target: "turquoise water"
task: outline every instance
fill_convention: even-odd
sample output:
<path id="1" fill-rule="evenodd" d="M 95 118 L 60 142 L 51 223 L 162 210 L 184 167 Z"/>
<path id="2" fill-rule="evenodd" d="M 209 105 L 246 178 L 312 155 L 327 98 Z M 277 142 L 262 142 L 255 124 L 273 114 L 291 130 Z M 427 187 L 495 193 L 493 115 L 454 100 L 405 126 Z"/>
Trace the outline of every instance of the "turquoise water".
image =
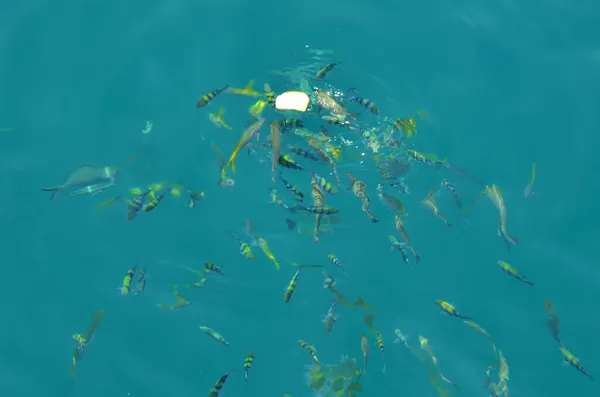
<path id="1" fill-rule="evenodd" d="M 312 396 L 303 374 L 311 358 L 296 345 L 301 338 L 316 346 L 323 363 L 336 363 L 344 353 L 360 359 L 360 334 L 369 335 L 371 356 L 361 395 L 437 396 L 423 363 L 399 344 L 393 344 L 393 330 L 399 327 L 416 347 L 419 334 L 428 337 L 446 376 L 461 386 L 462 396 L 485 396 L 484 372 L 494 355 L 486 339 L 456 319 L 441 315 L 432 300 L 446 299 L 489 331 L 512 370 L 508 387 L 513 396 L 596 396 L 599 387 L 574 369 L 561 367 L 562 357 L 545 324 L 544 298 L 550 298 L 561 321 L 561 339 L 592 374 L 600 374 L 597 313 L 598 289 L 597 169 L 600 38 L 596 28 L 600 7 L 596 2 L 467 2 L 315 1 L 266 3 L 165 1 L 127 3 L 23 1 L 0 5 L 0 129 L 0 149 L 3 274 L 0 339 L 0 388 L 3 396 L 206 396 L 221 374 L 236 368 L 220 395 Z M 402 198 L 409 214 L 404 223 L 423 260 L 412 273 L 388 247 L 386 235 L 394 232 L 393 218 L 375 197 L 376 171 L 345 167 L 367 183 L 373 210 L 383 221 L 373 226 L 350 194 L 330 200 L 341 209 L 344 231 L 323 235 L 320 244 L 285 229 L 285 210 L 266 202 L 271 184 L 268 163 L 258 165 L 255 157 L 240 155 L 235 189 L 225 190 L 216 185 L 215 156 L 204 137 L 215 141 L 228 155 L 246 122 L 252 98 L 222 96 L 204 110 L 193 108 L 199 96 L 226 83 L 239 88 L 255 78 L 257 90 L 267 78 L 278 92 L 297 87 L 268 71 L 315 62 L 345 61 L 327 79 L 338 88 L 357 87 L 390 117 L 407 116 L 423 108 L 429 115 L 409 143 L 422 153 L 433 153 L 501 188 L 508 208 L 508 230 L 521 240 L 509 253 L 496 234 L 497 211 L 489 200 L 480 200 L 464 222 L 445 191 L 437 201 L 454 224 L 450 231 L 419 204 L 429 188 L 447 175 L 469 199 L 483 189 L 461 178 L 415 165 L 406 178 L 413 194 Z M 349 277 L 336 273 L 339 288 L 352 300 L 359 295 L 377 309 L 375 323 L 386 341 L 386 374 L 381 373 L 382 360 L 357 308 L 338 307 L 340 318 L 331 334 L 324 333 L 320 318 L 331 304 L 319 271 L 304 271 L 292 301 L 286 305 L 281 296 L 295 269 L 283 263 L 279 274 L 256 248 L 257 261 L 245 261 L 227 230 L 243 236 L 244 218 L 250 218 L 281 260 L 328 265 L 327 254 L 334 252 L 344 263 Z M 182 200 L 169 197 L 154 211 L 127 223 L 124 208 L 113 206 L 100 214 L 95 204 L 134 187 L 169 179 L 206 192 L 206 199 L 191 211 Z M 115 189 L 95 197 L 59 197 L 52 201 L 38 189 L 60 183 L 71 169 L 85 163 L 122 165 Z M 171 285 L 196 281 L 177 265 L 196 266 L 207 260 L 220 264 L 228 276 L 210 279 L 205 288 L 184 291 L 193 304 L 178 312 L 156 308 L 156 303 L 172 303 Z M 83 332 L 99 309 L 105 309 L 104 319 L 78 367 L 74 386 L 69 371 L 74 333 Z M 143 295 L 122 297 L 117 290 L 125 273 L 139 259 L 151 275 Z M 504 259 L 539 285 L 535 290 L 501 273 L 494 263 Z M 226 336 L 233 347 L 223 347 L 198 331 L 197 325 L 208 325 Z M 233 132 L 216 129 L 207 117 L 222 105 Z M 534 160 L 538 170 L 535 195 L 525 201 L 523 194 Z M 247 387 L 243 379 L 243 360 L 250 349 L 257 354 Z M 306 46 L 334 51 L 322 61 L 313 59 Z M 146 120 L 154 121 L 154 129 L 144 140 L 140 131 Z M 290 180 L 307 190 L 306 181 L 287 172 Z M 346 166 L 355 161 L 342 153 Z"/>

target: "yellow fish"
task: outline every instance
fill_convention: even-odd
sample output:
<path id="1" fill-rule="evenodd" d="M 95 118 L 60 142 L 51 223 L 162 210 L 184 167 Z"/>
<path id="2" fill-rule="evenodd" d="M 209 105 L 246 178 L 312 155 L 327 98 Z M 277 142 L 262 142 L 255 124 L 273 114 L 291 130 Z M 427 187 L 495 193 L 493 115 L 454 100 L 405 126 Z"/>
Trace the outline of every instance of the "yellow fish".
<path id="1" fill-rule="evenodd" d="M 229 88 L 227 91 L 228 93 L 233 95 L 248 96 L 258 97 L 263 96 L 263 94 L 254 90 L 253 88 L 254 80 L 250 80 L 246 87 L 242 89 L 236 88 Z"/>
<path id="2" fill-rule="evenodd" d="M 219 128 L 223 127 L 229 130 L 233 129 L 223 120 L 223 115 L 225 110 L 222 106 L 218 111 L 217 114 L 209 113 L 209 118 L 212 123 L 217 127 Z"/>

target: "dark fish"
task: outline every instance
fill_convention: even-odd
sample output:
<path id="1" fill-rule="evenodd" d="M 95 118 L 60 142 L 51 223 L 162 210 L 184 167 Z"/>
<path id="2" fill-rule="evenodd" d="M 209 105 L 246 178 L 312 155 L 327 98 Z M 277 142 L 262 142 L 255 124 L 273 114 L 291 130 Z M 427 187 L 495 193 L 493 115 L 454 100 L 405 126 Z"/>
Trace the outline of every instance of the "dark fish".
<path id="1" fill-rule="evenodd" d="M 297 223 L 293 220 L 289 218 L 286 218 L 285 221 L 288 229 L 291 230 L 297 230 Z"/>
<path id="2" fill-rule="evenodd" d="M 71 188 L 82 187 L 103 183 L 112 183 L 120 169 L 116 166 L 107 166 L 83 165 L 71 172 L 64 183 L 58 186 L 47 188 L 43 188 L 40 190 L 52 192 L 50 199 L 54 198 L 56 194 L 63 190 Z"/>

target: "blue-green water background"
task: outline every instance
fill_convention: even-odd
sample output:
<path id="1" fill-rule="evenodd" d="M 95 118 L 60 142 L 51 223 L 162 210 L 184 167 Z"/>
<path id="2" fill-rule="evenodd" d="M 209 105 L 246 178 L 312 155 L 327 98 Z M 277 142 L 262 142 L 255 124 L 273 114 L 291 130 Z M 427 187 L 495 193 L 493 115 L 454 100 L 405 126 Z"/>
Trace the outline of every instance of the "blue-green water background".
<path id="1" fill-rule="evenodd" d="M 364 395 L 435 396 L 424 366 L 400 345 L 393 345 L 393 328 L 401 328 L 414 344 L 420 334 L 428 337 L 447 376 L 460 385 L 464 396 L 486 395 L 480 384 L 493 356 L 484 337 L 452 318 L 441 316 L 432 301 L 438 297 L 452 302 L 487 329 L 505 355 L 511 369 L 512 396 L 598 396 L 598 387 L 571 368 L 560 367 L 562 358 L 544 323 L 543 297 L 551 298 L 562 321 L 562 338 L 592 374 L 600 374 L 598 303 L 598 187 L 596 153 L 599 147 L 597 110 L 600 76 L 599 3 L 591 1 L 396 2 L 388 1 L 218 2 L 166 1 L 124 2 L 49 2 L 26 0 L 0 4 L 0 126 L 16 130 L 0 133 L 2 256 L 0 351 L 0 390 L 3 396 L 194 396 L 207 394 L 217 379 L 230 369 L 238 369 L 250 348 L 257 352 L 249 386 L 244 385 L 241 372 L 230 378 L 221 395 L 310 396 L 303 373 L 309 358 L 295 340 L 302 338 L 317 346 L 323 362 L 335 363 L 343 353 L 360 357 L 359 334 L 367 331 L 359 311 L 343 307 L 333 333 L 325 335 L 320 320 L 331 298 L 321 287 L 320 272 L 305 272 L 291 304 L 285 305 L 281 296 L 294 269 L 284 266 L 278 274 L 262 255 L 254 264 L 241 258 L 227 230 L 243 235 L 243 218 L 251 218 L 279 257 L 303 263 L 326 263 L 326 253 L 335 252 L 344 262 L 350 277 L 339 277 L 339 288 L 352 298 L 359 295 L 377 308 L 376 324 L 387 342 L 387 374 L 380 373 L 381 360 L 372 344 L 371 371 L 363 380 Z M 447 194 L 438 201 L 456 225 L 449 231 L 418 204 L 429 187 L 441 179 L 432 170 L 416 169 L 406 178 L 414 193 L 406 200 L 408 232 L 424 261 L 412 274 L 387 247 L 386 235 L 393 231 L 392 219 L 374 197 L 375 171 L 355 172 L 370 185 L 374 210 L 384 221 L 373 226 L 351 196 L 335 199 L 344 214 L 346 231 L 323 237 L 320 244 L 286 231 L 281 208 L 267 204 L 268 168 L 242 155 L 235 190 L 223 190 L 215 185 L 214 155 L 200 134 L 211 137 L 228 153 L 247 118 L 248 98 L 222 97 L 206 111 L 193 109 L 199 95 L 224 84 L 242 87 L 253 77 L 259 89 L 268 78 L 276 90 L 294 88 L 266 72 L 311 59 L 304 46 L 334 50 L 331 60 L 345 60 L 329 80 L 339 87 L 357 87 L 390 115 L 409 115 L 422 108 L 430 114 L 414 141 L 419 152 L 434 152 L 503 189 L 508 211 L 508 230 L 520 238 L 521 244 L 509 253 L 495 233 L 497 212 L 489 200 L 482 200 L 463 223 Z M 38 189 L 59 183 L 69 170 L 82 163 L 121 164 L 131 155 L 137 159 L 122 168 L 116 191 L 168 179 L 206 190 L 206 199 L 194 210 L 185 209 L 181 200 L 167 200 L 155 212 L 126 223 L 122 207 L 99 213 L 94 204 L 115 194 L 51 200 Z M 220 263 L 228 277 L 210 281 L 205 289 L 186 292 L 194 305 L 180 312 L 157 309 L 154 304 L 172 300 L 168 285 L 193 281 L 175 265 L 199 265 L 204 259 Z M 105 318 L 80 365 L 74 388 L 68 370 L 72 348 L 71 334 L 84 331 L 94 312 L 104 308 Z M 144 296 L 122 298 L 116 290 L 126 270 L 140 257 L 152 276 Z M 502 274 L 494 265 L 497 259 L 506 260 L 540 285 L 535 290 Z M 223 104 L 235 132 L 214 129 L 206 115 Z M 208 325 L 223 333 L 234 346 L 226 349 L 201 334 L 196 325 Z M 523 194 L 533 160 L 538 165 L 537 196 L 525 201 Z M 148 119 L 154 121 L 150 148 L 142 149 L 140 129 Z M 457 186 L 472 197 L 480 189 L 454 176 Z"/>

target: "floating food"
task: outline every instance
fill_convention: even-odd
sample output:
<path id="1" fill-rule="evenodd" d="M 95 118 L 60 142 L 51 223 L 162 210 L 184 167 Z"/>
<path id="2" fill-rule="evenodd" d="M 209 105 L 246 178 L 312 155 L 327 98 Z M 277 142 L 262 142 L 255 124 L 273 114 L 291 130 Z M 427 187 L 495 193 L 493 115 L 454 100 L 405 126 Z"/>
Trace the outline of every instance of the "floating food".
<path id="1" fill-rule="evenodd" d="M 276 97 L 275 105 L 276 109 L 281 110 L 293 110 L 301 112 L 305 112 L 307 109 L 310 102 L 310 98 L 306 93 L 298 91 L 288 91 Z"/>

